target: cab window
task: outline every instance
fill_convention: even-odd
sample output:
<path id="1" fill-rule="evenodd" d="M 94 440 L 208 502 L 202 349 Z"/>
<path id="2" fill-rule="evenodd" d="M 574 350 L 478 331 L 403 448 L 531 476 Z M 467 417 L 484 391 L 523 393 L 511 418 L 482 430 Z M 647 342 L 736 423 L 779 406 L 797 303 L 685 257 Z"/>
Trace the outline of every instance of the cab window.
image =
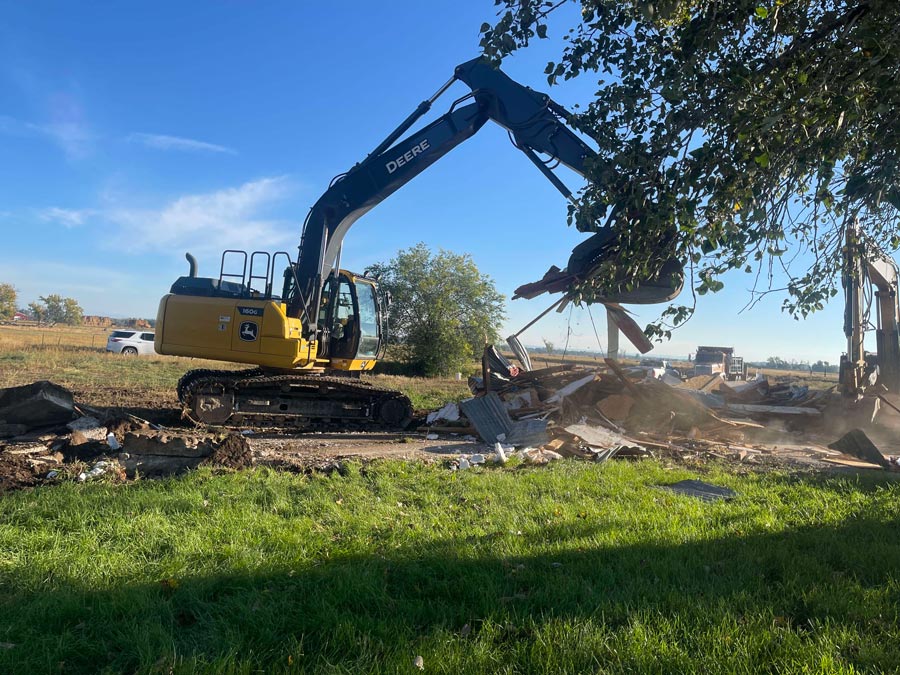
<path id="1" fill-rule="evenodd" d="M 359 306 L 360 340 L 356 358 L 367 359 L 376 357 L 379 346 L 379 337 L 377 307 L 375 288 L 371 283 L 355 282 Z"/>

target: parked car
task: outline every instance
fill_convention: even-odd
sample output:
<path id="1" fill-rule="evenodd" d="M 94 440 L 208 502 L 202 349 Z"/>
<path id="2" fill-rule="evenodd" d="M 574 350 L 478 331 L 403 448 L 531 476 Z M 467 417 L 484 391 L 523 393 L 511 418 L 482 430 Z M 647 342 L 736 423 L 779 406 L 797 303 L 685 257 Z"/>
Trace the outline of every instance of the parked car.
<path id="1" fill-rule="evenodd" d="M 144 332 L 136 330 L 116 330 L 109 335 L 107 343 L 106 350 L 110 352 L 119 353 L 127 355 L 150 354 L 155 354 L 154 343 L 155 334 L 152 332 Z"/>

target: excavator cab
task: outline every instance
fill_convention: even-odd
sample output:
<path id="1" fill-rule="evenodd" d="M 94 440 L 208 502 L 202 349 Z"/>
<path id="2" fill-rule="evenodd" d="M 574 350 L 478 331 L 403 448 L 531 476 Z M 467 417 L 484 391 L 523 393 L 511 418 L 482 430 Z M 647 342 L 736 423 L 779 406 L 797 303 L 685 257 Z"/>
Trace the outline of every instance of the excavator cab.
<path id="1" fill-rule="evenodd" d="M 198 278 L 196 262 L 189 254 L 190 274 L 178 279 L 160 303 L 156 336 L 156 352 L 163 354 L 197 356 L 226 361 L 249 363 L 276 370 L 316 370 L 331 369 L 356 373 L 373 369 L 382 346 L 383 304 L 376 280 L 343 270 L 331 272 L 324 284 L 316 334 L 305 335 L 302 320 L 288 315 L 286 303 L 297 287 L 294 263 L 287 254 L 228 250 L 223 253 L 218 278 Z M 276 270 L 284 270 L 284 282 L 280 289 L 275 284 Z"/>
<path id="2" fill-rule="evenodd" d="M 383 345 L 382 334 L 384 311 L 384 302 L 375 280 L 364 276 L 355 275 L 345 270 L 330 274 L 323 290 L 323 300 L 318 322 L 323 332 L 323 347 L 319 352 L 320 358 L 328 358 L 333 369 L 358 372 L 371 369 L 379 356 Z"/>

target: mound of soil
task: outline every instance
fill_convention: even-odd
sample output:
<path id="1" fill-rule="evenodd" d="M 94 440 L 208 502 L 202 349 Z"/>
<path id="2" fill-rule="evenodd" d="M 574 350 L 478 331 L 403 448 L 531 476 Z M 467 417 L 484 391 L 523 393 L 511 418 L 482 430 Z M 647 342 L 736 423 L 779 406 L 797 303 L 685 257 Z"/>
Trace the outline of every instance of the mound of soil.
<path id="1" fill-rule="evenodd" d="M 205 459 L 202 464 L 237 469 L 247 468 L 252 465 L 253 457 L 249 442 L 242 434 L 229 434 L 223 441 L 216 446 L 212 454 Z"/>
<path id="2" fill-rule="evenodd" d="M 12 455 L 8 455 L 0 452 L 0 493 L 34 485 L 39 482 L 39 477 L 30 466 L 25 458 Z"/>

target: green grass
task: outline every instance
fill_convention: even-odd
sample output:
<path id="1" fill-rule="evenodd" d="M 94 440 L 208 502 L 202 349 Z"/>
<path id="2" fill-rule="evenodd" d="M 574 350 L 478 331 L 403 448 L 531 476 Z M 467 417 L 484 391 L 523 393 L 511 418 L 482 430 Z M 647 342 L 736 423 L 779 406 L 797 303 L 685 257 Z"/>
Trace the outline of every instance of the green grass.
<path id="1" fill-rule="evenodd" d="M 175 390 L 178 380 L 186 371 L 196 368 L 249 368 L 246 364 L 240 364 L 165 356 L 150 356 L 132 357 L 108 353 L 104 349 L 74 346 L 0 346 L 0 387 L 8 387 L 46 379 L 71 389 L 82 402 L 97 405 L 134 406 L 177 405 Z M 365 377 L 376 385 L 399 390 L 408 395 L 416 409 L 427 410 L 438 408 L 450 400 L 457 400 L 470 395 L 466 382 L 452 379 L 376 375 Z"/>
<path id="2" fill-rule="evenodd" d="M 716 467 L 702 477 L 739 492 L 734 502 L 709 504 L 660 490 L 653 485 L 696 475 L 652 462 L 592 464 L 564 461 L 543 469 L 505 468 L 452 473 L 440 467 L 401 463 L 351 465 L 347 474 L 301 476 L 261 470 L 220 476 L 204 470 L 182 479 L 128 484 L 67 484 L 0 496 L 0 644 L 0 672 L 414 672 L 413 659 L 422 654 L 426 672 L 818 673 L 897 672 L 900 668 L 900 485 L 885 476 L 863 478 L 770 473 L 739 476 Z"/>
<path id="3" fill-rule="evenodd" d="M 472 395 L 465 380 L 458 381 L 454 379 L 432 378 L 419 378 L 389 375 L 375 375 L 366 377 L 369 381 L 378 386 L 401 391 L 409 397 L 415 409 L 420 410 L 433 410 L 441 407 L 449 401 L 458 401 Z"/>

